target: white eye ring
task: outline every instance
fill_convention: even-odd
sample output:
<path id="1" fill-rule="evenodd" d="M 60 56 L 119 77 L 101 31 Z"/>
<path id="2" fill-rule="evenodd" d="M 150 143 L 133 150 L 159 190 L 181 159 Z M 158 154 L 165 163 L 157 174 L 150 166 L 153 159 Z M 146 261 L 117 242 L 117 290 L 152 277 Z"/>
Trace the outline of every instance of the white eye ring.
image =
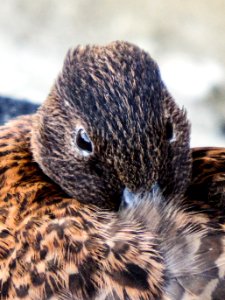
<path id="1" fill-rule="evenodd" d="M 172 122 L 169 119 L 166 124 L 166 137 L 170 144 L 171 143 L 173 142 L 176 141 L 176 134 L 175 134 Z"/>
<path id="2" fill-rule="evenodd" d="M 176 135 L 174 133 L 173 137 L 168 141 L 171 143 L 176 141 Z"/>
<path id="3" fill-rule="evenodd" d="M 90 138 L 84 128 L 78 128 L 75 133 L 75 144 L 80 154 L 84 156 L 88 156 L 93 153 L 93 144 Z"/>

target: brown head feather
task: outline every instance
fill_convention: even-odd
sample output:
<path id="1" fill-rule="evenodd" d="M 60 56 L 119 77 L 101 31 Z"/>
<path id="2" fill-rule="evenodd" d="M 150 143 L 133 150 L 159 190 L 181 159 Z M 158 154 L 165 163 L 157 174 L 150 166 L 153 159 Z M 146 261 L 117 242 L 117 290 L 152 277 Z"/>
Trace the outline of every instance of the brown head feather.
<path id="1" fill-rule="evenodd" d="M 110 206 L 115 208 L 119 206 L 121 195 L 126 187 L 133 193 L 144 192 L 149 192 L 154 184 L 158 184 L 165 196 L 173 193 L 182 194 L 189 180 L 190 170 L 189 125 L 184 111 L 178 108 L 170 95 L 161 79 L 158 66 L 146 52 L 131 44 L 123 42 L 114 42 L 105 47 L 95 46 L 79 47 L 68 52 L 63 68 L 47 99 L 38 112 L 32 138 L 32 145 L 35 159 L 46 174 L 56 182 L 67 192 L 82 202 L 96 204 L 102 207 Z M 79 130 L 83 130 L 89 142 L 90 153 L 81 151 L 77 146 L 76 141 Z"/>

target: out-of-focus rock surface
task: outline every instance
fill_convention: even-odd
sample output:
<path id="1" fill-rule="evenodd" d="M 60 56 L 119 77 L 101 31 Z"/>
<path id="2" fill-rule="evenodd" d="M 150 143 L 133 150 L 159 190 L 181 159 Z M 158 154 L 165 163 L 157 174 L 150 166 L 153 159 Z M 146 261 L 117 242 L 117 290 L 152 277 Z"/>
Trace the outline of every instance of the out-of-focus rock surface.
<path id="1" fill-rule="evenodd" d="M 31 99 L 35 102 L 41 103 L 46 97 L 53 81 L 61 67 L 64 56 L 68 48 L 78 44 L 97 43 L 104 44 L 114 40 L 127 40 L 135 43 L 147 50 L 156 59 L 160 66 L 163 78 L 172 94 L 181 105 L 186 107 L 192 123 L 192 145 L 196 146 L 205 145 L 225 146 L 225 41 L 224 37 L 225 25 L 225 0 L 219 0 L 212 1 L 206 0 L 166 0 L 149 1 L 143 0 L 126 0 L 122 1 L 114 0 L 69 0 L 65 1 L 53 0 L 41 0 L 37 1 L 23 0 L 7 0 L 0 3 L 0 94 Z"/>
<path id="2" fill-rule="evenodd" d="M 7 97 L 0 96 L 0 125 L 4 124 L 11 119 L 13 119 L 21 115 L 25 115 L 35 113 L 38 108 L 39 105 L 23 99 L 14 99 Z"/>

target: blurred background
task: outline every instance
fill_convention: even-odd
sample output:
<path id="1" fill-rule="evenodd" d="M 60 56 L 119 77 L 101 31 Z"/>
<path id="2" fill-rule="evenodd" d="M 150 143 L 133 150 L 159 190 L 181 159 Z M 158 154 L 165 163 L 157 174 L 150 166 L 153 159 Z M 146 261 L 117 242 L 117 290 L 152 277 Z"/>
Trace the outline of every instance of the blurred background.
<path id="1" fill-rule="evenodd" d="M 192 133 L 191 142 L 192 146 L 225 146 L 225 0 L 137 0 L 68 0 L 64 1 L 54 0 L 40 0 L 36 1 L 24 0 L 1 1 L 0 22 L 0 95 L 26 99 L 39 104 L 45 99 L 54 80 L 62 65 L 63 60 L 68 48 L 80 44 L 105 44 L 114 40 L 126 40 L 137 44 L 149 52 L 158 63 L 164 80 L 173 96 L 179 104 L 187 109 L 189 118 L 192 124 Z M 9 99 L 5 99 L 0 108 L 7 118 L 7 114 L 13 106 Z M 36 108 L 33 106 L 27 110 Z"/>

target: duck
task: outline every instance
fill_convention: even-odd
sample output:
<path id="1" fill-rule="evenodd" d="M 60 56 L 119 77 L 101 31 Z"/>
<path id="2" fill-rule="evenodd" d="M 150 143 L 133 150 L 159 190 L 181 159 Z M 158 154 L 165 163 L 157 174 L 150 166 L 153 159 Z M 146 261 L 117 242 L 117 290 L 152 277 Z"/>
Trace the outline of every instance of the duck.
<path id="1" fill-rule="evenodd" d="M 78 47 L 68 52 L 63 67 L 46 100 L 36 114 L 19 118 L 0 127 L 0 299 L 80 299 L 131 300 L 160 299 L 164 300 L 187 299 L 224 299 L 225 261 L 225 226 L 222 208 L 223 192 L 222 179 L 224 175 L 222 149 L 191 150 L 189 144 L 190 125 L 184 110 L 179 108 L 162 82 L 158 66 L 148 54 L 136 46 L 125 42 L 115 42 L 105 46 L 94 46 Z M 200 208 L 200 204 L 204 197 L 208 206 Z M 206 171 L 203 177 L 200 171 L 204 166 Z M 205 194 L 199 193 L 204 186 Z M 122 202 L 128 204 L 121 209 Z"/>

